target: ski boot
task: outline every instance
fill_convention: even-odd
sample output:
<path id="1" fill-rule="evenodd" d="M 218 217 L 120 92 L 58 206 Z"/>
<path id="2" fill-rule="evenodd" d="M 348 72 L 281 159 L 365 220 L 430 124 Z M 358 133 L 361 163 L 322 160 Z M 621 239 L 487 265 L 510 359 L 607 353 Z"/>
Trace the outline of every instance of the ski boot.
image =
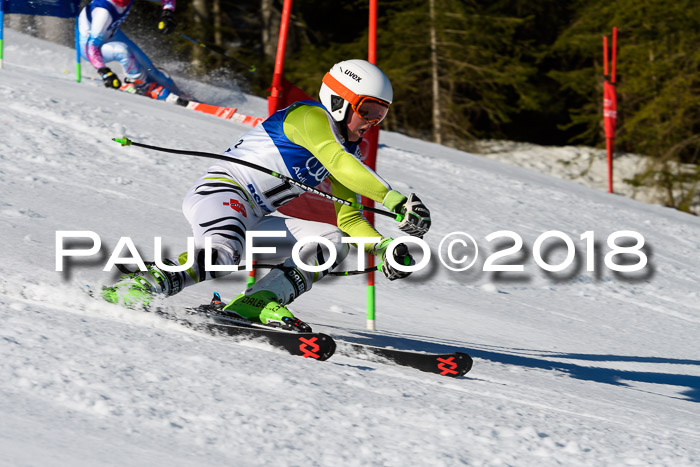
<path id="1" fill-rule="evenodd" d="M 310 326 L 294 316 L 288 308 L 276 301 L 277 299 L 274 293 L 266 290 L 261 290 L 248 295 L 244 293 L 239 295 L 228 304 L 222 308 L 221 313 L 240 317 L 249 321 L 260 322 L 271 327 L 277 327 L 286 330 L 301 332 L 311 332 L 312 330 Z"/>
<path id="2" fill-rule="evenodd" d="M 143 89 L 146 83 L 142 80 L 126 77 L 120 89 L 122 91 L 134 94 L 139 94 L 143 95 L 142 89 Z"/>
<path id="3" fill-rule="evenodd" d="M 153 99 L 160 100 L 166 100 L 170 94 L 170 90 L 159 84 L 152 82 L 146 85 L 144 92 L 145 95 Z"/>
<path id="4" fill-rule="evenodd" d="M 169 96 L 170 92 L 167 88 L 154 82 L 148 82 L 143 80 L 133 79 L 126 77 L 120 90 L 149 97 L 158 100 L 165 100 Z"/>
<path id="5" fill-rule="evenodd" d="M 163 271 L 152 263 L 146 263 L 147 270 L 132 272 L 122 275 L 113 287 L 104 287 L 101 294 L 104 300 L 116 304 L 120 304 L 129 308 L 141 308 L 148 309 L 151 302 L 156 295 L 171 296 L 183 289 L 183 281 L 180 274 Z"/>
<path id="6" fill-rule="evenodd" d="M 246 291 L 239 295 L 222 309 L 222 313 L 236 315 L 250 321 L 260 322 L 269 326 L 301 332 L 311 332 L 311 327 L 294 316 L 286 306 L 307 289 L 304 277 L 297 267 L 280 265 L 273 268 L 268 274 Z"/>

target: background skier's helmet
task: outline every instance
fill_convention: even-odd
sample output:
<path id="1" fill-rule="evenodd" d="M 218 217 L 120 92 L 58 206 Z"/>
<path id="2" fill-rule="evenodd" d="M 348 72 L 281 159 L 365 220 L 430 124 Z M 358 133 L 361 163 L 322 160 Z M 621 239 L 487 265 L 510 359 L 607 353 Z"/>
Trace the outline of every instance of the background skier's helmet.
<path id="1" fill-rule="evenodd" d="M 344 120 L 349 106 L 360 116 L 359 111 L 365 102 L 379 102 L 387 107 L 391 104 L 393 97 L 393 90 L 389 79 L 379 68 L 365 60 L 354 59 L 340 62 L 334 65 L 328 73 L 324 76 L 323 81 L 319 94 L 321 103 L 331 114 L 334 120 L 340 122 Z M 383 116 L 372 119 L 370 123 L 379 123 Z"/>

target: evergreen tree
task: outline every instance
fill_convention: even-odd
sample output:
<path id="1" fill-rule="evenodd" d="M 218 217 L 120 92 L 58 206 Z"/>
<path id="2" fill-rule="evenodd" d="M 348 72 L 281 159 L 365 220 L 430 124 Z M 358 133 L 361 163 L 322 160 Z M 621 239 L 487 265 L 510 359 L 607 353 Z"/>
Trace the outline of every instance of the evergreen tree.
<path id="1" fill-rule="evenodd" d="M 392 2 L 384 15 L 379 33 L 380 48 L 378 54 L 382 68 L 389 74 L 395 89 L 394 119 L 389 121 L 394 128 L 425 137 L 431 134 L 433 107 L 433 63 L 431 59 L 431 28 L 434 27 L 441 130 L 446 140 L 456 144 L 459 140 L 500 134 L 501 125 L 509 120 L 509 115 L 518 108 L 531 106 L 527 96 L 527 81 L 533 69 L 519 60 L 522 50 L 512 39 L 522 20 L 488 12 L 475 1 L 434 0 L 435 16 L 434 24 L 430 21 L 429 2 L 425 0 Z"/>
<path id="2" fill-rule="evenodd" d="M 640 184 L 655 183 L 667 191 L 667 204 L 686 210 L 700 179 L 700 172 L 678 163 L 700 163 L 700 54 L 700 10 L 693 1 L 668 2 L 661 0 L 619 0 L 615 2 L 599 1 L 589 4 L 581 10 L 579 20 L 561 35 L 552 52 L 567 58 L 562 70 L 551 72 L 573 104 L 570 110 L 571 124 L 578 127 L 577 141 L 587 144 L 599 144 L 605 139 L 602 130 L 602 38 L 614 25 L 619 28 L 618 51 L 618 129 L 616 133 L 616 144 L 619 149 L 649 155 L 656 161 L 630 182 Z"/>

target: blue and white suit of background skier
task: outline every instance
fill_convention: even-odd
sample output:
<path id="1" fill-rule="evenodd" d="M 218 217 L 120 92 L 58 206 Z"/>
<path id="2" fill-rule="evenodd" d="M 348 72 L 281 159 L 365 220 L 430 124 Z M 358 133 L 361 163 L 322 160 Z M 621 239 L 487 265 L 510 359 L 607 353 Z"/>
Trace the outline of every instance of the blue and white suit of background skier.
<path id="1" fill-rule="evenodd" d="M 119 29 L 129 14 L 133 0 L 93 0 L 80 12 L 79 23 L 79 39 L 81 55 L 96 68 L 106 87 L 116 89 L 121 88 L 122 84 L 119 78 L 106 64 L 115 61 L 119 62 L 123 69 L 126 83 L 131 83 L 136 91 L 143 92 L 154 88 L 159 85 L 163 87 L 162 91 L 155 97 L 164 99 L 171 92 L 176 92 L 177 88 L 173 80 L 156 68 L 146 54 Z M 163 11 L 157 28 L 164 34 L 172 33 L 176 25 L 173 15 L 175 8 L 176 0 L 161 0 Z"/>

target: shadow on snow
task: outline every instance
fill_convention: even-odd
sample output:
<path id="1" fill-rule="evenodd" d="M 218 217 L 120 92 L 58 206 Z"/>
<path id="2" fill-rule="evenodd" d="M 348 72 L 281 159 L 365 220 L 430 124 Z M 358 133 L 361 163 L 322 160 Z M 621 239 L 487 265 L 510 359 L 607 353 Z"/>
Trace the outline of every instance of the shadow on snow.
<path id="1" fill-rule="evenodd" d="M 479 349 L 472 346 L 468 348 L 456 345 L 427 341 L 425 337 L 400 334 L 379 334 L 354 330 L 353 335 L 340 338 L 348 341 L 379 346 L 388 346 L 402 350 L 414 350 L 435 353 L 445 353 L 459 351 L 467 353 L 474 358 L 486 360 L 507 365 L 513 365 L 521 367 L 563 372 L 577 379 L 590 381 L 624 387 L 631 386 L 624 381 L 683 387 L 689 388 L 679 393 L 678 399 L 700 402 L 700 376 L 644 371 L 625 370 L 587 366 L 569 362 L 554 361 L 549 359 L 565 359 L 595 362 L 630 362 L 687 365 L 700 366 L 700 360 L 654 357 L 595 354 L 562 353 L 521 349 L 505 348 L 494 350 Z M 475 369 L 478 373 L 478 362 L 475 362 Z M 466 374 L 465 379 L 471 376 Z"/>

